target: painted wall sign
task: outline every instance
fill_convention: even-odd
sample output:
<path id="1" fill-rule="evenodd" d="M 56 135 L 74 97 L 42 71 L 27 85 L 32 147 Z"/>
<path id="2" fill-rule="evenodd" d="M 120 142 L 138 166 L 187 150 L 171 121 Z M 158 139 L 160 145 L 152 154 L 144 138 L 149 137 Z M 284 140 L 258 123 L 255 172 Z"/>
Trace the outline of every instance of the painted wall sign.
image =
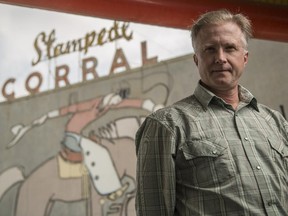
<path id="1" fill-rule="evenodd" d="M 133 37 L 133 32 L 128 29 L 130 23 L 120 23 L 115 20 L 113 26 L 107 29 L 103 28 L 97 32 L 93 31 L 85 34 L 83 38 L 76 39 L 70 41 L 57 43 L 56 39 L 56 32 L 54 28 L 48 35 L 44 32 L 42 32 L 36 37 L 34 42 L 34 46 L 37 56 L 32 62 L 33 66 L 37 65 L 40 61 L 48 60 L 59 57 L 59 56 L 69 54 L 73 52 L 84 52 L 85 55 L 88 52 L 89 48 L 97 46 L 103 46 L 104 44 L 113 42 L 120 39 L 124 39 L 130 41 Z"/>
<path id="2" fill-rule="evenodd" d="M 40 33 L 35 40 L 36 45 L 34 44 L 38 54 L 34 65 L 38 64 L 40 60 L 56 58 L 62 55 L 68 54 L 72 52 L 79 51 L 87 52 L 90 47 L 100 45 L 99 40 L 101 41 L 101 45 L 124 37 L 127 40 L 131 40 L 132 36 L 132 32 L 128 35 L 127 31 L 128 25 L 124 23 L 121 27 L 115 22 L 113 27 L 109 30 L 103 29 L 100 32 L 96 41 L 95 40 L 97 34 L 94 32 L 88 34 L 83 38 L 78 40 L 78 48 L 72 49 L 70 45 L 74 43 L 70 41 L 64 43 L 56 44 L 56 46 L 52 46 L 53 42 L 55 42 L 55 31 L 52 31 L 48 37 L 44 33 Z M 99 76 L 97 69 L 98 60 L 95 56 L 91 56 L 82 59 L 81 64 L 82 78 L 81 82 L 87 81 L 89 76 L 93 76 L 93 79 L 97 79 Z M 70 83 L 68 76 L 70 72 L 70 68 L 68 64 L 64 64 L 60 65 L 56 65 L 53 72 L 54 78 L 54 88 L 67 87 Z M 30 73 L 22 85 L 25 85 L 25 90 L 31 95 L 33 95 L 40 92 L 40 89 L 43 83 L 43 76 L 39 71 L 35 71 Z M 129 71 L 131 68 L 122 48 L 118 48 L 115 52 L 108 76 L 113 75 L 120 68 L 124 68 L 124 71 Z M 2 87 L 2 95 L 6 100 L 11 101 L 15 99 L 15 92 L 13 89 L 13 85 L 17 84 L 17 78 L 12 77 L 5 81 Z M 158 56 L 148 58 L 147 53 L 147 41 L 142 42 L 140 48 L 142 66 L 158 63 Z M 39 48 L 39 38 L 42 38 L 42 41 L 45 45 L 46 54 L 44 55 L 42 50 L 41 52 Z M 103 37 L 107 32 L 107 38 Z"/>

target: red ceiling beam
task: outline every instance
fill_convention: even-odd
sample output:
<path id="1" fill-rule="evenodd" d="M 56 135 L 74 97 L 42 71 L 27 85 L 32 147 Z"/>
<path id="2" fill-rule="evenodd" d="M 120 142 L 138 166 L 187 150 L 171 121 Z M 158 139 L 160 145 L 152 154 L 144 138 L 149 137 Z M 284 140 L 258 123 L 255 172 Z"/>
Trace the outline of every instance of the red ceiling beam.
<path id="1" fill-rule="evenodd" d="M 74 0 L 70 1 L 66 0 L 59 0 L 55 1 L 51 0 L 0 0 L 0 3 L 10 4 L 34 8 L 84 15 L 97 17 L 111 19 L 135 22 L 156 25 L 186 29 L 191 25 L 193 19 L 197 19 L 198 15 L 206 11 L 224 8 L 228 9 L 234 12 L 240 12 L 248 16 L 252 21 L 254 28 L 254 34 L 255 38 L 279 41 L 288 42 L 288 4 L 279 5 L 266 3 L 261 3 L 251 0 L 232 1 L 226 0 L 166 0 Z"/>

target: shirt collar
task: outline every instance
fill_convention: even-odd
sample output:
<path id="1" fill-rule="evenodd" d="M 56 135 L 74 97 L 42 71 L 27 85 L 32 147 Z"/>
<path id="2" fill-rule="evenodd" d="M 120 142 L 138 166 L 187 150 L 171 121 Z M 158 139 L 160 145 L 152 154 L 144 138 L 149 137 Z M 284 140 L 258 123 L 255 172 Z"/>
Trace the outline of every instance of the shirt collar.
<path id="1" fill-rule="evenodd" d="M 204 108 L 207 109 L 213 98 L 217 98 L 221 100 L 223 100 L 222 99 L 218 97 L 213 93 L 207 89 L 199 82 L 194 92 L 194 94 L 195 96 Z M 239 86 L 239 94 L 240 102 L 242 102 L 248 105 L 249 104 L 256 110 L 259 112 L 257 101 L 255 97 L 247 89 L 240 85 Z"/>

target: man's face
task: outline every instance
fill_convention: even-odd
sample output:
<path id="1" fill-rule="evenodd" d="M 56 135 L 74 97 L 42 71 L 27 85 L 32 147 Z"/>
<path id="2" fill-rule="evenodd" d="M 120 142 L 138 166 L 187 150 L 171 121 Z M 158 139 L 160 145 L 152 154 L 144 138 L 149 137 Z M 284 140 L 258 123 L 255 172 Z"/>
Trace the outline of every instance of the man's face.
<path id="1" fill-rule="evenodd" d="M 202 82 L 212 91 L 225 91 L 234 89 L 238 86 L 238 82 L 241 75 L 248 60 L 248 53 L 244 47 L 244 36 L 239 27 L 235 23 L 230 22 L 220 24 L 207 26 L 200 30 L 195 45 L 195 51 L 194 60 L 198 68 Z"/>

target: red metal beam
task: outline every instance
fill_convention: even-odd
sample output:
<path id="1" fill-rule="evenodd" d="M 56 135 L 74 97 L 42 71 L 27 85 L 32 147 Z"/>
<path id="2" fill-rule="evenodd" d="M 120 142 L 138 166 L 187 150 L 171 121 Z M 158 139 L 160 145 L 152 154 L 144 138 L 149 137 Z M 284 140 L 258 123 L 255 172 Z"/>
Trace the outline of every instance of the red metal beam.
<path id="1" fill-rule="evenodd" d="M 71 1 L 63 0 L 0 0 L 1 3 L 16 5 L 27 7 L 84 15 L 97 17 L 111 19 L 135 22 L 156 25 L 186 29 L 191 25 L 193 19 L 197 19 L 198 15 L 206 11 L 224 8 L 228 9 L 234 12 L 240 12 L 248 16 L 252 21 L 254 28 L 254 35 L 256 38 L 288 42 L 288 4 L 284 3 L 280 5 L 266 3 L 251 0 L 234 0 L 233 2 L 228 0 L 178 0 L 75 0 Z"/>

